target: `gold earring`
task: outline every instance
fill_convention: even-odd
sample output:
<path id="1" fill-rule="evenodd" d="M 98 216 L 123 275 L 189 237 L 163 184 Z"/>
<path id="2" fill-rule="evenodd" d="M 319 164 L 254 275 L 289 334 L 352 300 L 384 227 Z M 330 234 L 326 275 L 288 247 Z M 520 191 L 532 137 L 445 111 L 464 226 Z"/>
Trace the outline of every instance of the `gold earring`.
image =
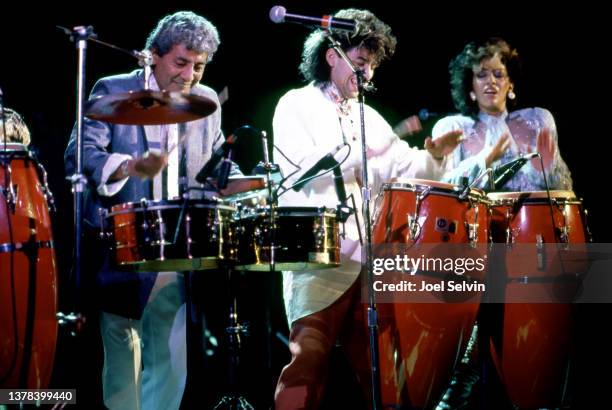
<path id="1" fill-rule="evenodd" d="M 510 90 L 507 95 L 507 96 L 510 100 L 514 100 L 516 98 L 516 94 L 512 91 L 514 90 Z"/>
<path id="2" fill-rule="evenodd" d="M 477 98 L 475 93 L 474 92 L 470 92 L 469 94 L 470 98 L 472 101 L 476 101 Z"/>

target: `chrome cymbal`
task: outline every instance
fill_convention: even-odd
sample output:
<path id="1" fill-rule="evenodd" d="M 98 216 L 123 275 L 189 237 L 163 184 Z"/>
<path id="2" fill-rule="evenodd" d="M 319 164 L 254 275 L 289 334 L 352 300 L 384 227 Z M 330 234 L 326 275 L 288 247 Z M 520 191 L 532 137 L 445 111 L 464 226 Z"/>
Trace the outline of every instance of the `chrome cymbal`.
<path id="1" fill-rule="evenodd" d="M 141 125 L 153 125 L 179 123 L 196 120 L 212 114 L 217 108 L 217 104 L 209 98 L 197 95 L 178 92 L 142 90 L 94 97 L 85 103 L 85 116 L 92 119 L 118 124 Z"/>

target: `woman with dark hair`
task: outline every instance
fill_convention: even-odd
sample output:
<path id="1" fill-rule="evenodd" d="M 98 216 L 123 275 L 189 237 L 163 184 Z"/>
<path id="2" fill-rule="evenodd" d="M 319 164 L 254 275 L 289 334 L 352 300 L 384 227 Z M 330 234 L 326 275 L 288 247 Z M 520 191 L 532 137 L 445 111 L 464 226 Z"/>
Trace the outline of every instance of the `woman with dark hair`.
<path id="1" fill-rule="evenodd" d="M 471 182 L 488 167 L 496 167 L 527 153 L 538 152 L 542 157 L 550 189 L 572 190 L 572 181 L 570 173 L 558 150 L 556 125 L 552 115 L 548 110 L 537 107 L 508 112 L 508 105 L 513 106 L 517 98 L 516 85 L 519 78 L 519 60 L 517 51 L 501 38 L 491 38 L 481 43 L 470 42 L 449 64 L 451 91 L 454 104 L 461 114 L 443 118 L 436 123 L 432 132 L 434 138 L 451 130 L 462 130 L 466 139 L 445 159 L 444 167 L 446 171 L 444 179 L 457 184 L 465 177 Z M 539 158 L 534 158 L 519 170 L 517 174 L 500 188 L 505 191 L 532 191 L 545 189 Z M 480 186 L 486 186 L 486 178 Z"/>
<path id="2" fill-rule="evenodd" d="M 518 99 L 517 84 L 520 79 L 520 65 L 518 52 L 501 38 L 491 38 L 483 42 L 467 44 L 461 53 L 449 63 L 451 93 L 454 104 L 461 114 L 444 117 L 436 123 L 432 132 L 433 138 L 451 130 L 462 130 L 465 138 L 451 155 L 444 159 L 445 174 L 443 180 L 460 185 L 465 177 L 470 184 L 487 168 L 495 168 L 526 154 L 536 152 L 541 155 L 548 184 L 544 181 L 539 157 L 524 164 L 512 178 L 495 186 L 496 190 L 517 192 L 549 189 L 571 191 L 572 181 L 569 169 L 559 154 L 556 126 L 552 114 L 546 109 L 537 107 L 508 111 L 508 107 L 514 107 Z M 472 388 L 480 378 L 481 357 L 477 351 L 488 346 L 480 344 L 479 327 L 475 326 L 463 358 L 457 366 L 449 387 L 438 406 L 438 410 L 467 408 L 471 402 Z M 486 187 L 489 183 L 484 177 L 478 187 Z M 480 318 L 491 316 L 488 312 Z M 540 313 L 536 309 L 535 318 Z M 490 323 L 492 319 L 484 321 Z"/>

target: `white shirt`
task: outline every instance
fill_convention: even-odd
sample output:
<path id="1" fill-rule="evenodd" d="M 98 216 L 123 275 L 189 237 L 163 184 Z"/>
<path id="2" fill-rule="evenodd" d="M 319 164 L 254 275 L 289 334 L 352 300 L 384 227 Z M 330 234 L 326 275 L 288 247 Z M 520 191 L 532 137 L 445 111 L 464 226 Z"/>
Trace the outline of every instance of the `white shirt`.
<path id="1" fill-rule="evenodd" d="M 275 163 L 279 164 L 285 177 L 297 170 L 288 160 L 301 167 L 283 186 L 289 187 L 307 170 L 321 158 L 345 142 L 351 146 L 350 156 L 341 164 L 347 195 L 354 195 L 361 225 L 363 225 L 361 216 L 362 200 L 359 182 L 361 173 L 361 140 L 359 110 L 357 100 L 337 101 L 335 87 L 322 89 L 312 84 L 302 88 L 291 90 L 282 97 L 277 105 L 273 120 L 275 144 L 289 159 L 284 158 L 278 151 L 274 152 Z M 341 242 L 342 265 L 338 268 L 309 272 L 283 272 L 285 306 L 289 323 L 307 315 L 324 309 L 336 300 L 354 283 L 361 269 L 361 249 L 355 218 L 351 215 L 346 225 L 346 239 Z M 438 179 L 442 174 L 442 169 L 427 151 L 414 149 L 395 135 L 391 127 L 377 111 L 365 105 L 365 121 L 370 185 L 373 199 L 382 184 L 392 178 L 401 176 L 428 179 Z M 307 206 L 336 208 L 338 201 L 331 175 L 325 175 L 308 183 L 298 192 L 290 190 L 279 197 L 279 206 Z M 334 156 L 339 162 L 346 157 L 348 150 L 344 147 Z"/>

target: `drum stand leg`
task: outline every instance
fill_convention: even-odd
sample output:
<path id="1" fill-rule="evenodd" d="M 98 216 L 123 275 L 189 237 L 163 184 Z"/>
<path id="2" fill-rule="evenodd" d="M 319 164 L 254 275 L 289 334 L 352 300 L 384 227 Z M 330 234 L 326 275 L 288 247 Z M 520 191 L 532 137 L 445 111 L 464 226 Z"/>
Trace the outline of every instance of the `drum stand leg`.
<path id="1" fill-rule="evenodd" d="M 246 336 L 248 332 L 247 326 L 240 323 L 238 318 L 237 305 L 237 298 L 233 292 L 232 271 L 230 268 L 228 271 L 229 293 L 231 302 L 229 310 L 229 324 L 226 330 L 228 337 L 229 367 L 229 394 L 223 396 L 213 408 L 216 410 L 221 410 L 225 409 L 232 410 L 253 410 L 254 408 L 246 399 L 239 394 L 238 389 L 238 372 L 240 357 L 241 339 L 243 335 Z"/>
<path id="2" fill-rule="evenodd" d="M 183 272 L 184 278 L 186 317 L 186 337 L 187 359 L 187 374 L 185 392 L 182 400 L 181 407 L 190 408 L 201 399 L 202 395 L 201 390 L 204 386 L 204 380 L 202 371 L 204 367 L 204 326 L 201 302 L 194 300 L 194 296 L 198 294 L 197 289 L 199 289 L 197 282 L 200 276 L 192 271 L 190 272 Z"/>

